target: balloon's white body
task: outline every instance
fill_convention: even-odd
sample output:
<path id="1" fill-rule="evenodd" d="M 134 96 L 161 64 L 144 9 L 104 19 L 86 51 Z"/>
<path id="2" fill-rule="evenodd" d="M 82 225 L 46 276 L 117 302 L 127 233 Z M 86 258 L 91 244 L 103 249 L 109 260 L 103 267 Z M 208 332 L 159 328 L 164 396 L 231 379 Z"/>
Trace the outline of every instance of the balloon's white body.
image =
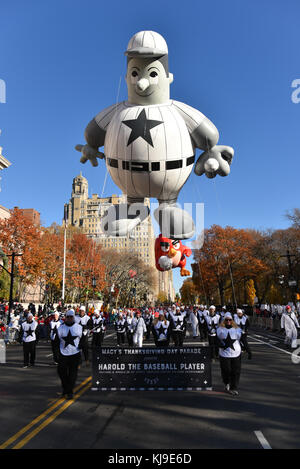
<path id="1" fill-rule="evenodd" d="M 122 102 L 117 105 L 112 106 L 99 113 L 95 118 L 98 125 L 106 131 L 104 150 L 107 168 L 114 182 L 128 197 L 136 199 L 147 197 L 152 197 L 162 201 L 176 200 L 181 188 L 185 183 L 193 168 L 195 149 L 190 133 L 201 123 L 205 116 L 197 110 L 183 103 L 172 100 L 171 99 L 169 103 L 145 106 L 131 105 L 127 102 Z M 144 109 L 147 120 L 161 122 L 150 130 L 151 143 L 141 136 L 135 139 L 132 143 L 128 144 L 132 130 L 123 121 L 136 120 Z"/>

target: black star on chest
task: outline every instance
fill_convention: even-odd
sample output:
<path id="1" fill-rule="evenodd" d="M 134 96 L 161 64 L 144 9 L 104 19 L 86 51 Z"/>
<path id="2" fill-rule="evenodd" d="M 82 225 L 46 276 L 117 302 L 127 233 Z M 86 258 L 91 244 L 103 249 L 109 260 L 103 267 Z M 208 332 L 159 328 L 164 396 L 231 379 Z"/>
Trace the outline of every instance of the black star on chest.
<path id="1" fill-rule="evenodd" d="M 163 327 L 162 323 L 159 329 L 158 330 L 160 336 L 162 334 L 165 335 L 167 329 Z"/>
<path id="2" fill-rule="evenodd" d="M 125 321 L 117 323 L 117 328 L 120 332 L 121 331 L 124 329 L 125 325 Z"/>
<path id="3" fill-rule="evenodd" d="M 128 140 L 127 145 L 128 146 L 138 138 L 141 137 L 149 144 L 153 147 L 154 146 L 150 132 L 151 129 L 163 123 L 162 121 L 153 120 L 147 119 L 145 109 L 143 109 L 140 113 L 137 119 L 122 121 L 122 123 L 131 128 L 131 132 Z"/>
<path id="4" fill-rule="evenodd" d="M 26 332 L 27 336 L 27 337 L 32 336 L 33 336 L 33 334 L 34 330 L 30 328 L 29 329 L 28 328 Z"/>
<path id="5" fill-rule="evenodd" d="M 178 318 L 176 322 L 176 327 L 182 326 L 181 325 L 181 320 Z"/>
<path id="6" fill-rule="evenodd" d="M 235 350 L 234 345 L 233 345 L 236 340 L 237 339 L 232 339 L 229 330 L 226 338 L 224 341 L 224 349 L 231 348 L 233 350 Z"/>
<path id="7" fill-rule="evenodd" d="M 74 340 L 79 336 L 72 336 L 72 334 L 70 330 L 69 331 L 67 335 L 67 336 L 61 338 L 65 341 L 64 349 L 65 348 L 69 345 L 71 345 L 75 346 Z"/>

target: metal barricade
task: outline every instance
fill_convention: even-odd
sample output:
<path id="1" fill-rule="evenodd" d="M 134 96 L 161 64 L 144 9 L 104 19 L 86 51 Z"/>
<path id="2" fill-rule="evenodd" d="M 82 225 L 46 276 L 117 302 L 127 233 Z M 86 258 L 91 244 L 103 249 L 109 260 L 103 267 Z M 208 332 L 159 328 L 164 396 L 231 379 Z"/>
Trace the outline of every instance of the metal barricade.
<path id="1" fill-rule="evenodd" d="M 6 345 L 5 338 L 6 330 L 4 331 L 0 330 L 0 363 L 6 363 Z"/>

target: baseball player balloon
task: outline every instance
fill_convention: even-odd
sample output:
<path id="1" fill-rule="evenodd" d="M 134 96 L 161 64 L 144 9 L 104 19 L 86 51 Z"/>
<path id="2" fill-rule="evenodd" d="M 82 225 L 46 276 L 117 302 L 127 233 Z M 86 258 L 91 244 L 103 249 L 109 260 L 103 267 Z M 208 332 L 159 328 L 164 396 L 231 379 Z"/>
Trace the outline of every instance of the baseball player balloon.
<path id="1" fill-rule="evenodd" d="M 160 204 L 153 214 L 159 223 L 162 235 L 171 239 L 187 239 L 193 237 L 195 228 L 192 217 L 176 203 L 180 191 L 187 180 L 194 166 L 196 148 L 204 151 L 199 157 L 195 165 L 194 172 L 198 175 L 204 174 L 210 178 L 228 175 L 234 152 L 231 147 L 217 145 L 219 134 L 214 124 L 199 111 L 186 104 L 170 99 L 170 85 L 174 79 L 168 68 L 168 49 L 165 39 L 159 34 L 152 31 L 140 31 L 130 39 L 126 52 L 127 58 L 126 80 L 128 91 L 128 100 L 108 107 L 95 116 L 87 126 L 85 132 L 86 145 L 76 145 L 76 149 L 82 152 L 81 162 L 91 161 L 93 167 L 98 165 L 97 158 L 105 158 L 106 166 L 114 182 L 127 196 L 127 206 L 119 207 L 117 215 L 114 207 L 110 207 L 101 227 L 110 236 L 125 236 L 148 215 L 149 211 L 143 203 L 145 198 L 156 198 Z M 104 154 L 97 150 L 104 145 Z"/>

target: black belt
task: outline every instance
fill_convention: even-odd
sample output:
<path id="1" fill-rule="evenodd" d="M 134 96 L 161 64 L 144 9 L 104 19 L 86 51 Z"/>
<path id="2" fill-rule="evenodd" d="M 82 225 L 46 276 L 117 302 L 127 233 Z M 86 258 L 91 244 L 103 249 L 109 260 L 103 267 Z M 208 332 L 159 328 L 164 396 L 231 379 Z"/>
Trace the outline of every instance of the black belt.
<path id="1" fill-rule="evenodd" d="M 127 161 L 109 158 L 108 159 L 108 165 L 114 168 L 119 168 L 119 160 L 122 165 L 122 169 L 125 170 L 138 172 L 139 171 L 145 172 L 160 171 L 161 162 L 147 162 Z M 174 160 L 166 160 L 165 165 L 166 170 L 178 169 L 183 167 L 184 160 L 186 162 L 186 166 L 193 164 L 195 160 L 195 155 L 194 155 L 186 159 Z"/>

